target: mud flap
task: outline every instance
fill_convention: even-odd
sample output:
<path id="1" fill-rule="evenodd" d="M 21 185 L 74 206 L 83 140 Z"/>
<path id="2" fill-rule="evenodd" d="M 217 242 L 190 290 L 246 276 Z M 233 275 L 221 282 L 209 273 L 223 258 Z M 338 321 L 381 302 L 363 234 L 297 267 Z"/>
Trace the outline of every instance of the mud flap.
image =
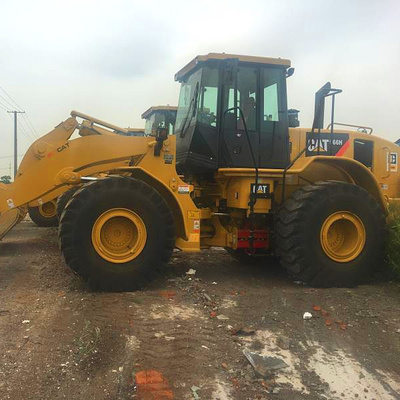
<path id="1" fill-rule="evenodd" d="M 0 240 L 16 225 L 23 220 L 26 214 L 26 212 L 17 208 L 15 208 L 10 210 L 6 211 L 0 215 Z"/>

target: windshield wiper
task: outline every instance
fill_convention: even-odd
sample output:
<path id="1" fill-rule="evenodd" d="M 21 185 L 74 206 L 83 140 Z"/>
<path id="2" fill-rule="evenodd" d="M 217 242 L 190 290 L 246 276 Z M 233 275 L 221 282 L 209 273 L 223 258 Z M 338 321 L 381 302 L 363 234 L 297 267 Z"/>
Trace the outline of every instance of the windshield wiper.
<path id="1" fill-rule="evenodd" d="M 192 98 L 189 105 L 187 113 L 185 117 L 180 135 L 181 138 L 185 137 L 187 129 L 188 129 L 192 120 L 195 115 L 195 111 L 197 107 L 197 101 L 199 86 L 199 82 L 197 82 L 193 97 Z M 192 115 L 191 116 L 189 120 L 189 117 L 189 116 L 192 110 Z M 193 107 L 193 112 L 192 109 Z"/>

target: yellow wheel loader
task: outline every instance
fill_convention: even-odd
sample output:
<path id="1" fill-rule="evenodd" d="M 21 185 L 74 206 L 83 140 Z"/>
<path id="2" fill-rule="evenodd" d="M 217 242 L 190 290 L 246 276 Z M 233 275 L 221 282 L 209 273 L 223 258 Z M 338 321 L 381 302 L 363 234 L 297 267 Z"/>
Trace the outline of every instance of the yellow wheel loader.
<path id="1" fill-rule="evenodd" d="M 214 246 L 223 247 L 239 259 L 249 260 L 276 253 L 289 273 L 309 285 L 351 287 L 368 280 L 380 267 L 388 202 L 399 198 L 398 145 L 369 134 L 367 129 L 340 125 L 334 121 L 335 98 L 341 91 L 326 84 L 316 93 L 314 122 L 311 129 L 298 128 L 297 113 L 288 112 L 286 81 L 293 73 L 289 60 L 224 54 L 210 54 L 196 57 L 174 76 L 181 85 L 174 135 L 168 135 L 168 127 L 157 127 L 156 136 L 128 137 L 112 134 L 118 127 L 76 112 L 52 131 L 33 144 L 26 154 L 14 183 L 0 187 L 0 227 L 2 237 L 18 222 L 30 203 L 50 201 L 75 185 L 79 187 L 68 201 L 62 214 L 59 231 L 61 249 L 67 264 L 94 288 L 104 290 L 133 290 L 141 287 L 155 276 L 167 265 L 174 247 L 189 253 Z M 323 129 L 326 98 L 332 99 L 331 119 L 328 129 Z M 81 137 L 71 140 L 71 135 L 77 128 Z"/>
<path id="2" fill-rule="evenodd" d="M 142 136 L 147 135 L 154 136 L 157 128 L 160 127 L 166 127 L 169 134 L 173 134 L 174 126 L 176 117 L 177 107 L 168 105 L 166 106 L 155 106 L 151 107 L 142 114 L 142 119 L 145 119 L 145 128 L 123 128 L 114 129 L 112 133 L 128 136 Z M 79 187 L 76 185 L 71 187 L 59 197 L 38 205 L 28 205 L 28 212 L 30 217 L 35 224 L 42 227 L 57 226 L 63 210 L 71 197 Z M 100 134 L 97 131 L 92 129 L 93 125 L 91 126 L 92 134 Z M 88 135 L 91 132 L 87 131 Z"/>
<path id="3" fill-rule="evenodd" d="M 145 125 L 145 135 L 155 136 L 158 128 L 166 128 L 170 136 L 174 133 L 174 129 L 178 107 L 174 106 L 166 105 L 168 106 L 153 106 L 144 112 L 141 117 L 146 120 Z"/>

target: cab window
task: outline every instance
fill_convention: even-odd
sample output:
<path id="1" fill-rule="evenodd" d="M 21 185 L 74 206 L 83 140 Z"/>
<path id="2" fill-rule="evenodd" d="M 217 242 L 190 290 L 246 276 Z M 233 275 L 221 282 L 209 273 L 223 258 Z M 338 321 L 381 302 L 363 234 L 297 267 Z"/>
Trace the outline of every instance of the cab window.
<path id="1" fill-rule="evenodd" d="M 261 122 L 261 133 L 273 133 L 274 129 L 274 123 L 280 122 L 284 111 L 281 97 L 280 99 L 280 94 L 282 91 L 283 80 L 284 76 L 282 71 L 278 69 L 266 68 L 261 70 L 262 95 L 263 99 Z"/>
<path id="2" fill-rule="evenodd" d="M 177 132 L 182 130 L 192 119 L 193 108 L 197 101 L 196 94 L 197 94 L 201 76 L 201 70 L 199 70 L 193 74 L 189 77 L 187 81 L 182 83 L 179 98 L 178 110 L 177 114 L 175 127 Z"/>
<path id="3" fill-rule="evenodd" d="M 241 67 L 238 71 L 237 80 L 238 102 L 243 113 L 244 120 L 245 120 L 247 129 L 250 131 L 257 131 L 257 117 L 256 119 L 257 111 L 257 98 L 256 94 L 257 86 L 257 70 L 253 68 Z M 242 130 L 244 129 L 244 123 L 242 118 L 239 118 L 237 129 Z"/>
<path id="4" fill-rule="evenodd" d="M 204 68 L 203 70 L 202 83 L 200 93 L 198 108 L 198 121 L 202 123 L 216 128 L 217 118 L 218 85 L 219 71 L 215 68 Z"/>
<path id="5" fill-rule="evenodd" d="M 225 86 L 224 101 L 224 111 L 235 107 L 241 108 L 247 129 L 250 131 L 257 131 L 257 69 L 248 67 L 239 67 L 237 74 L 236 86 L 234 82 L 229 87 Z M 244 130 L 244 122 L 238 109 L 235 109 L 228 112 L 225 117 L 225 126 L 230 129 Z M 235 85 L 237 89 L 235 91 Z"/>

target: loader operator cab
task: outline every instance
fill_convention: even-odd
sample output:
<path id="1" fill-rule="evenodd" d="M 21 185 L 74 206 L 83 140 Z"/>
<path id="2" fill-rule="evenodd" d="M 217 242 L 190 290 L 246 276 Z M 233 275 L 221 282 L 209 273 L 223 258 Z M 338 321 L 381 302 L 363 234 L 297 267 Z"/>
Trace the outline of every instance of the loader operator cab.
<path id="1" fill-rule="evenodd" d="M 146 136 L 156 136 L 157 132 L 157 128 L 166 128 L 169 136 L 170 135 L 174 134 L 174 127 L 176 118 L 177 108 L 178 107 L 166 105 L 168 106 L 155 106 L 151 107 L 143 113 L 141 117 L 146 120 L 145 125 L 144 131 Z"/>
<path id="2" fill-rule="evenodd" d="M 220 167 L 277 168 L 286 168 L 289 162 L 288 114 L 287 105 L 286 82 L 287 71 L 290 66 L 289 60 L 210 53 L 204 56 L 198 56 L 175 75 L 175 80 L 181 82 L 181 88 L 175 130 L 177 137 L 177 172 L 204 173 L 215 171 Z"/>

